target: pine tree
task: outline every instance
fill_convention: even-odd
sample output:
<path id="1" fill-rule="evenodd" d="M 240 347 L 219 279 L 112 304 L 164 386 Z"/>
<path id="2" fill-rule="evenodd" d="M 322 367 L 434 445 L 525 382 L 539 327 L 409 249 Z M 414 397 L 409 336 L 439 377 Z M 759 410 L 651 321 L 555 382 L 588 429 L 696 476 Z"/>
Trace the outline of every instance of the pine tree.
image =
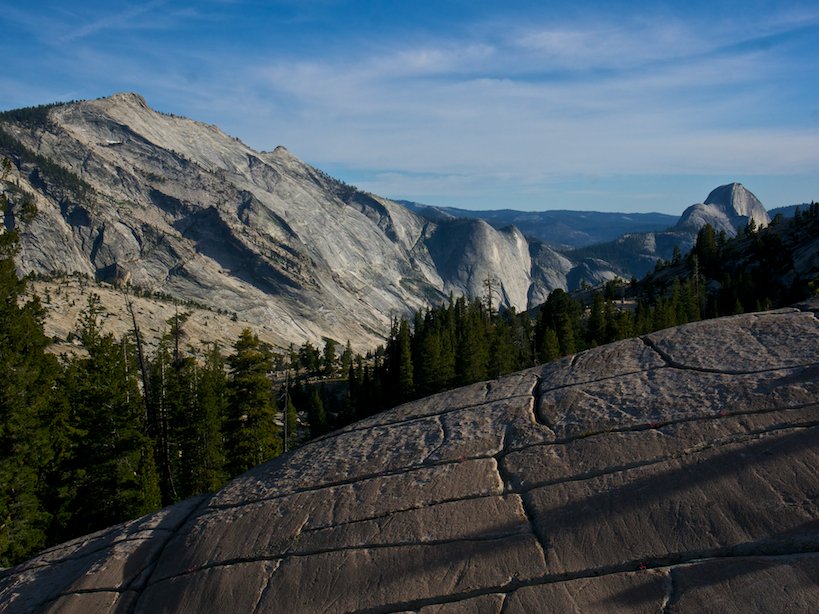
<path id="1" fill-rule="evenodd" d="M 148 431 L 153 439 L 155 452 L 155 462 L 159 475 L 159 481 L 163 505 L 169 505 L 181 499 L 176 486 L 179 470 L 179 429 L 185 426 L 185 415 L 192 399 L 184 380 L 185 376 L 181 361 L 173 359 L 165 338 L 159 348 L 150 367 L 150 389 L 151 396 L 148 400 Z"/>
<path id="2" fill-rule="evenodd" d="M 215 343 L 206 352 L 204 363 L 199 369 L 196 389 L 197 395 L 196 435 L 198 442 L 195 458 L 191 460 L 192 491 L 198 494 L 217 490 L 224 482 L 227 477 L 225 470 L 225 453 L 222 432 L 224 418 L 227 412 L 227 378 L 225 370 L 225 360 Z"/>
<path id="3" fill-rule="evenodd" d="M 69 519 L 64 531 L 73 535 L 82 534 L 141 515 L 158 508 L 160 503 L 152 442 L 147 436 L 144 409 L 137 381 L 134 351 L 130 345 L 117 342 L 111 334 L 102 334 L 99 325 L 100 310 L 98 297 L 92 295 L 81 319 L 80 339 L 87 355 L 72 359 L 66 370 L 65 387 L 74 426 L 80 434 L 67 470 L 75 487 L 65 506 Z"/>
<path id="4" fill-rule="evenodd" d="M 555 330 L 551 328 L 545 328 L 542 333 L 541 347 L 539 353 L 539 360 L 542 362 L 549 362 L 556 359 L 561 355 L 559 341 Z"/>
<path id="5" fill-rule="evenodd" d="M 587 327 L 586 340 L 589 347 L 593 346 L 600 345 L 606 342 L 606 331 L 605 308 L 604 300 L 601 293 L 597 292 L 594 295 L 589 317 L 587 323 Z"/>
<path id="6" fill-rule="evenodd" d="M 437 331 L 427 329 L 416 344 L 417 348 L 414 373 L 418 394 L 422 396 L 426 396 L 439 391 L 444 387 L 442 364 L 441 336 Z"/>
<path id="7" fill-rule="evenodd" d="M 414 392 L 414 372 L 412 359 L 411 340 L 408 321 L 402 319 L 399 326 L 396 342 L 397 350 L 397 392 L 399 401 L 411 399 Z"/>
<path id="8" fill-rule="evenodd" d="M 311 436 L 316 437 L 324 434 L 327 430 L 327 423 L 324 406 L 321 396 L 317 387 L 313 386 L 309 399 L 307 412 Z"/>
<path id="9" fill-rule="evenodd" d="M 456 317 L 460 318 L 458 329 L 458 341 L 456 357 L 456 377 L 459 384 L 464 385 L 486 379 L 489 359 L 489 350 L 482 304 L 478 301 L 473 301 L 467 306 L 465 305 L 456 312 Z"/>
<path id="10" fill-rule="evenodd" d="M 44 502 L 49 490 L 47 480 L 54 458 L 54 435 L 51 430 L 64 416 L 60 411 L 64 406 L 54 397 L 53 390 L 58 371 L 56 359 L 44 351 L 48 343 L 42 327 L 43 312 L 37 299 L 20 305 L 20 299 L 25 289 L 25 283 L 17 278 L 13 257 L 16 247 L 16 235 L 12 233 L 0 234 L 0 374 L 0 503 L 0 567 L 15 564 L 46 544 L 48 528 L 52 518 Z"/>
<path id="11" fill-rule="evenodd" d="M 299 394 L 297 391 L 301 392 L 299 386 L 294 386 L 290 394 L 286 396 L 286 403 L 284 409 L 284 422 L 286 429 L 286 442 L 284 448 L 285 451 L 290 450 L 297 446 L 299 441 L 299 434 L 298 430 L 299 422 L 298 417 L 297 398 L 301 404 L 303 400 L 304 394 Z"/>
<path id="12" fill-rule="evenodd" d="M 576 353 L 576 348 L 574 328 L 570 315 L 565 313 L 558 315 L 557 320 L 558 326 L 556 331 L 561 355 L 570 355 Z"/>
<path id="13" fill-rule="evenodd" d="M 354 357 L 350 342 L 351 341 L 347 340 L 345 348 L 341 355 L 340 362 L 340 366 L 342 375 L 346 376 L 348 374 L 349 370 L 353 363 L 353 359 Z"/>
<path id="14" fill-rule="evenodd" d="M 230 475 L 236 475 L 278 455 L 282 450 L 282 443 L 275 425 L 275 401 L 268 373 L 272 371 L 272 354 L 249 329 L 244 329 L 234 347 L 236 353 L 227 359 L 230 369 L 228 414 L 225 426 L 225 445 Z"/>
<path id="15" fill-rule="evenodd" d="M 495 378 L 513 371 L 516 366 L 516 355 L 511 328 L 504 318 L 499 317 L 493 326 L 490 335 L 489 345 L 488 376 Z"/>
<path id="16" fill-rule="evenodd" d="M 327 376 L 332 376 L 335 372 L 337 356 L 336 351 L 337 342 L 330 338 L 325 338 L 325 343 L 322 360 L 323 373 Z"/>

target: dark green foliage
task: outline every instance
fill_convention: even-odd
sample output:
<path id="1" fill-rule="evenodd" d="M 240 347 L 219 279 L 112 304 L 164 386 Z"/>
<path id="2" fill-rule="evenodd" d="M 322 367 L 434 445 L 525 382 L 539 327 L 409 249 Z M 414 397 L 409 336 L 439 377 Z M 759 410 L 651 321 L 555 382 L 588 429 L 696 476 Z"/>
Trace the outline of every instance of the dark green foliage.
<path id="1" fill-rule="evenodd" d="M 328 426 L 323 401 L 317 387 L 313 387 L 310 396 L 307 408 L 308 418 L 311 436 L 316 437 L 325 433 Z"/>
<path id="2" fill-rule="evenodd" d="M 58 495 L 54 487 L 59 475 L 59 467 L 73 432 L 67 421 L 66 407 L 56 389 L 59 373 L 59 366 L 54 356 L 45 352 L 50 340 L 44 334 L 42 324 L 44 313 L 38 298 L 21 302 L 26 282 L 17 277 L 14 260 L 18 247 L 17 230 L 0 233 L 0 374 L 0 509 L 0 567 L 17 563 L 48 543 L 59 516 L 57 511 Z M 0 210 L 5 212 L 9 206 L 6 194 L 6 178 L 11 169 L 9 159 L 3 159 L 0 187 Z"/>
<path id="3" fill-rule="evenodd" d="M 455 362 L 456 378 L 457 383 L 464 385 L 485 379 L 488 375 L 489 349 L 489 339 L 487 333 L 487 317 L 482 304 L 478 300 L 474 300 L 467 305 L 463 299 L 459 299 L 456 303 L 457 333 L 457 341 Z"/>
<path id="4" fill-rule="evenodd" d="M 272 354 L 249 329 L 244 329 L 234 348 L 236 353 L 227 359 L 230 370 L 228 389 L 228 412 L 225 428 L 225 445 L 229 474 L 236 475 L 278 455 L 282 450 L 282 443 L 275 425 L 275 400 L 268 374 L 273 370 Z"/>
<path id="5" fill-rule="evenodd" d="M 188 458 L 190 478 L 190 495 L 214 491 L 223 485 L 228 477 L 225 470 L 225 453 L 222 435 L 223 421 L 227 413 L 228 402 L 227 389 L 227 376 L 225 370 L 225 359 L 215 345 L 208 350 L 204 363 L 198 370 L 198 377 L 196 382 L 197 400 L 193 419 L 194 425 L 191 452 Z"/>
<path id="6" fill-rule="evenodd" d="M 353 363 L 354 356 L 351 345 L 348 339 L 345 348 L 341 355 L 340 362 L 340 371 L 342 375 L 346 376 Z"/>
<path id="7" fill-rule="evenodd" d="M 322 365 L 323 373 L 327 376 L 332 376 L 335 372 L 337 358 L 336 351 L 337 342 L 334 340 L 329 338 L 325 338 L 325 344 L 322 359 Z"/>
<path id="8" fill-rule="evenodd" d="M 401 320 L 398 329 L 396 341 L 392 346 L 393 350 L 390 354 L 391 364 L 394 368 L 396 373 L 396 383 L 397 399 L 402 400 L 411 398 L 414 390 L 414 377 L 410 339 L 409 326 L 407 320 Z"/>
<path id="9" fill-rule="evenodd" d="M 443 355 L 445 351 L 442 346 L 442 335 L 433 330 L 423 330 L 419 332 L 416 328 L 416 335 L 420 337 L 416 342 L 417 352 L 414 362 L 415 367 L 414 374 L 418 382 L 417 387 L 418 393 L 425 396 L 442 389 L 446 384 L 446 374 L 443 368 Z"/>
<path id="10" fill-rule="evenodd" d="M 156 461 L 159 471 L 163 503 L 169 503 L 218 488 L 225 481 L 222 424 L 227 408 L 225 362 L 217 347 L 210 347 L 202 365 L 182 351 L 182 341 L 185 336 L 183 328 L 188 314 L 177 314 L 168 321 L 170 328 L 152 361 L 150 384 L 151 397 L 148 406 L 149 432 L 155 441 Z"/>
<path id="11" fill-rule="evenodd" d="M 298 356 L 298 364 L 309 374 L 319 374 L 321 367 L 321 352 L 308 341 L 303 344 L 299 349 Z"/>
<path id="12" fill-rule="evenodd" d="M 5 121 L 17 123 L 30 129 L 45 129 L 52 125 L 49 115 L 51 110 L 69 103 L 62 102 L 15 109 L 0 112 L 0 121 Z"/>
<path id="13" fill-rule="evenodd" d="M 560 355 L 572 354 L 578 351 L 577 340 L 581 340 L 586 336 L 580 333 L 583 308 L 579 301 L 572 299 L 570 295 L 561 289 L 555 289 L 549 296 L 539 311 L 535 332 L 536 344 L 536 349 L 544 359 L 549 352 L 545 352 L 540 344 L 546 343 L 547 331 L 552 330 L 557 341 Z"/>
<path id="14" fill-rule="evenodd" d="M 0 261 L 0 387 L 0 567 L 17 563 L 45 544 L 53 513 L 46 509 L 45 500 L 48 495 L 48 476 L 53 467 L 55 435 L 51 429 L 59 424 L 60 416 L 53 389 L 58 372 L 56 360 L 44 351 L 49 342 L 42 330 L 42 310 L 37 299 L 19 306 L 19 298 L 24 290 L 24 283 L 17 278 L 12 258 L 5 254 Z M 3 234 L 0 238 L 4 251 L 12 251 L 13 236 Z"/>
<path id="15" fill-rule="evenodd" d="M 179 354 L 175 359 L 166 344 L 159 348 L 151 367 L 151 401 L 149 405 L 150 431 L 156 444 L 156 463 L 159 469 L 163 503 L 170 503 L 218 488 L 226 480 L 224 452 L 222 440 L 222 423 L 227 411 L 227 381 L 223 358 L 216 347 L 210 348 L 203 365 L 198 364 L 192 357 Z"/>
<path id="16" fill-rule="evenodd" d="M 87 356 L 74 358 L 67 366 L 63 387 L 70 410 L 70 420 L 78 435 L 74 443 L 71 456 L 65 462 L 65 501 L 62 513 L 67 519 L 63 529 L 65 536 L 79 535 L 144 514 L 158 508 L 160 503 L 152 441 L 147 437 L 143 403 L 138 384 L 135 351 L 130 343 L 116 341 L 111 334 L 101 334 L 99 326 L 100 313 L 98 298 L 92 295 L 81 320 L 80 338 Z"/>
<path id="17" fill-rule="evenodd" d="M 298 425 L 298 411 L 293 395 L 286 395 L 283 410 L 283 429 L 282 438 L 284 445 L 284 451 L 292 450 L 297 445 L 299 440 Z"/>

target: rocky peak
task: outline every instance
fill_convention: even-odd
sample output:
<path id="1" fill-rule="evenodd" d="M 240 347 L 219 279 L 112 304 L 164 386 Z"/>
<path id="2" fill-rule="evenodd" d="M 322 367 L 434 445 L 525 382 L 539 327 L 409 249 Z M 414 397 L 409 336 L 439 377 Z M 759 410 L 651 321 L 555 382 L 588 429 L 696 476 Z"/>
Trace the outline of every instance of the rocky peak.
<path id="1" fill-rule="evenodd" d="M 718 187 L 710 192 L 705 201 L 691 206 L 683 213 L 677 226 L 681 228 L 689 228 L 698 229 L 708 223 L 718 231 L 724 231 L 727 235 L 732 236 L 736 234 L 738 228 L 744 227 L 752 219 L 757 226 L 766 226 L 770 221 L 768 215 L 764 207 L 757 197 L 741 184 L 735 182 Z"/>
<path id="2" fill-rule="evenodd" d="M 138 93 L 132 92 L 122 92 L 111 95 L 113 96 L 99 99 L 103 102 L 109 102 L 115 104 L 125 104 L 131 106 L 136 106 L 146 110 L 151 110 L 144 97 Z"/>
<path id="3" fill-rule="evenodd" d="M 758 198 L 741 184 L 737 182 L 721 186 L 713 190 L 703 203 L 707 205 L 714 205 L 729 214 L 732 212 L 736 215 L 755 219 L 759 223 L 768 223 L 768 218 L 766 210 Z"/>

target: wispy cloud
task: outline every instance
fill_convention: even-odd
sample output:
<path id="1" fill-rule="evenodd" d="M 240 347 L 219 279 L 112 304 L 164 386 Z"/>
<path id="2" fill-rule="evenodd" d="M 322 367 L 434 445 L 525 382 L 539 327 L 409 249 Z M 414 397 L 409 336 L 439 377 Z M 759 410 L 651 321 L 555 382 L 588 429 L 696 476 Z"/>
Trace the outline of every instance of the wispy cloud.
<path id="1" fill-rule="evenodd" d="M 769 46 L 754 46 L 747 43 L 804 26 L 805 20 L 783 19 L 752 31 L 742 27 L 722 27 L 718 34 L 704 33 L 694 24 L 658 20 L 630 28 L 615 24 L 575 24 L 558 28 L 521 27 L 517 34 L 475 40 L 428 42 L 423 49 L 399 48 L 377 57 L 316 58 L 305 62 L 279 61 L 260 68 L 252 82 L 271 99 L 287 98 L 299 114 L 299 121 L 291 126 L 278 125 L 278 139 L 296 144 L 302 154 L 316 162 L 356 169 L 381 169 L 385 172 L 362 175 L 361 186 L 380 193 L 416 196 L 427 200 L 461 198 L 463 203 L 496 203 L 514 193 L 533 203 L 548 196 L 560 177 L 605 177 L 634 174 L 664 174 L 721 175 L 727 180 L 750 174 L 819 173 L 819 129 L 794 128 L 787 112 L 759 119 L 760 112 L 777 104 L 787 59 Z"/>
<path id="2" fill-rule="evenodd" d="M 145 23 L 137 20 L 144 16 L 167 4 L 167 0 L 153 0 L 148 2 L 131 6 L 124 10 L 97 18 L 71 30 L 58 39 L 58 44 L 67 44 L 88 37 L 101 31 L 122 30 L 147 27 Z"/>

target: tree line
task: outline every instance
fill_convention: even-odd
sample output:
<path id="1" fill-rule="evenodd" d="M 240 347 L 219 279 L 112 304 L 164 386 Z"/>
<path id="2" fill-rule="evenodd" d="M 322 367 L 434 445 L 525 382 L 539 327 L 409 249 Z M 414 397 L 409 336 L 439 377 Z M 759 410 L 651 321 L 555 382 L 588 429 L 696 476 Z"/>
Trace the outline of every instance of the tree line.
<path id="1" fill-rule="evenodd" d="M 518 314 L 513 309 L 493 310 L 491 288 L 484 299 L 450 298 L 447 304 L 419 310 L 410 318 L 393 319 L 387 343 L 364 357 L 356 355 L 348 370 L 349 396 L 345 412 L 349 421 L 429 394 L 495 377 L 608 343 L 703 319 L 773 308 L 794 303 L 819 292 L 819 279 L 803 279 L 794 274 L 793 251 L 819 236 L 819 204 L 813 203 L 787 220 L 779 214 L 766 228 L 757 228 L 752 219 L 733 239 L 707 225 L 699 231 L 693 248 L 684 256 L 677 248 L 671 261 L 658 261 L 655 271 L 636 281 L 611 280 L 599 288 L 571 294 L 559 288 L 550 293 L 545 303 L 530 312 Z"/>
<path id="2" fill-rule="evenodd" d="M 307 388 L 298 379 L 298 365 L 293 365 L 293 377 L 278 382 L 276 365 L 283 357 L 245 328 L 226 356 L 214 343 L 198 359 L 183 349 L 184 315 L 172 318 L 158 348 L 147 357 L 137 326 L 122 339 L 101 330 L 105 316 L 98 297 L 92 293 L 78 323 L 75 354 L 58 358 L 47 350 L 51 340 L 43 332 L 44 311 L 37 297 L 22 303 L 26 282 L 16 277 L 13 258 L 4 256 L 0 266 L 0 392 L 0 566 L 15 564 L 42 548 L 148 513 L 192 496 L 217 490 L 229 479 L 300 444 L 305 438 L 322 434 L 329 428 L 318 387 Z M 13 235 L 5 234 L 0 237 L 5 245 Z"/>

